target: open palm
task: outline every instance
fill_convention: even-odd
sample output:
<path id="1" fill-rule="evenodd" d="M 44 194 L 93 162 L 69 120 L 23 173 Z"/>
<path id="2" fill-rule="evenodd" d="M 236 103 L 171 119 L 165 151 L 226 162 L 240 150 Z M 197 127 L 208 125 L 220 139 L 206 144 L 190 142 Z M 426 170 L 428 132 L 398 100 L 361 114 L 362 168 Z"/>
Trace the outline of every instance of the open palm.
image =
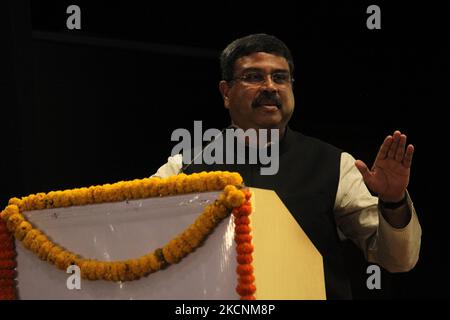
<path id="1" fill-rule="evenodd" d="M 358 160 L 354 163 L 362 175 L 365 183 L 370 190 L 378 195 L 380 199 L 386 202 L 397 202 L 402 200 L 409 182 L 412 159 L 414 151 L 414 147 L 409 144 L 405 150 L 407 136 L 396 130 L 392 136 L 387 136 L 380 148 L 371 170 L 369 170 L 366 164 L 362 160 Z"/>

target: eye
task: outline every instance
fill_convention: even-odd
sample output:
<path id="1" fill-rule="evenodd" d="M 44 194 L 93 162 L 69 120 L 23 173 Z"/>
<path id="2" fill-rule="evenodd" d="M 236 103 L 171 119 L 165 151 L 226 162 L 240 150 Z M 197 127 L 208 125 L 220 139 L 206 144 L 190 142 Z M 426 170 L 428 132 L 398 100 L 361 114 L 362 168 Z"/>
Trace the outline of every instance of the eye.
<path id="1" fill-rule="evenodd" d="M 264 77 L 262 74 L 258 73 L 248 73 L 243 76 L 243 80 L 248 82 L 251 83 L 259 83 L 263 81 L 264 81 Z"/>
<path id="2" fill-rule="evenodd" d="M 285 84 L 289 82 L 289 74 L 285 73 L 275 73 L 272 75 L 272 79 L 275 83 L 280 84 Z"/>

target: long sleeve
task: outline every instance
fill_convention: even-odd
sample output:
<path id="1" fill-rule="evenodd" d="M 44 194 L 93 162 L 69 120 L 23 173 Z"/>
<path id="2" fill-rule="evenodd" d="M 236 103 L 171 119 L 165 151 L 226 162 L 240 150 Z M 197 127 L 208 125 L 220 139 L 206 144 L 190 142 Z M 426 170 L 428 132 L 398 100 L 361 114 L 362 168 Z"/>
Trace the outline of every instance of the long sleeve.
<path id="1" fill-rule="evenodd" d="M 354 164 L 355 160 L 349 153 L 341 153 L 340 178 L 334 209 L 336 222 L 339 230 L 347 238 L 351 239 L 364 253 L 367 260 L 380 265 L 390 272 L 405 272 L 411 270 L 418 261 L 421 241 L 421 227 L 411 200 L 407 192 L 407 205 L 394 210 L 409 210 L 411 218 L 409 222 L 404 228 L 398 229 L 393 227 L 383 218 L 378 203 L 378 198 L 371 195 L 366 186 L 359 171 Z"/>

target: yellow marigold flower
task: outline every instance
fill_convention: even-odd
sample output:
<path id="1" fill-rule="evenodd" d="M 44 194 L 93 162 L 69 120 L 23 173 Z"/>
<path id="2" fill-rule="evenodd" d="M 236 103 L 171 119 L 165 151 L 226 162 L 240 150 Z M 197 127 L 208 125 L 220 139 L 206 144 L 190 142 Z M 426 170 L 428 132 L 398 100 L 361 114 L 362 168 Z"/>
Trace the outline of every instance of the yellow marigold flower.
<path id="1" fill-rule="evenodd" d="M 65 266 L 64 268 L 64 263 L 67 253 L 66 251 L 63 251 L 59 253 L 55 256 L 55 264 L 58 268 L 62 270 L 66 270 Z"/>
<path id="2" fill-rule="evenodd" d="M 203 241 L 204 237 L 204 236 L 200 230 L 196 227 L 195 223 L 188 228 L 189 232 L 190 231 L 193 238 L 199 241 Z"/>
<path id="3" fill-rule="evenodd" d="M 118 273 L 118 268 L 117 263 L 113 262 L 111 264 L 111 280 L 116 282 L 120 281 Z"/>
<path id="4" fill-rule="evenodd" d="M 158 196 L 159 185 L 161 180 L 160 178 L 152 178 L 151 177 L 149 186 L 147 187 L 150 189 L 146 191 L 150 193 L 150 197 L 154 197 Z"/>
<path id="5" fill-rule="evenodd" d="M 182 257 L 184 257 L 193 251 L 189 243 L 186 242 L 182 236 L 182 234 L 175 239 L 175 241 L 178 247 L 181 251 L 182 255 Z"/>
<path id="6" fill-rule="evenodd" d="M 186 179 L 187 175 L 183 173 L 181 173 L 177 175 L 177 179 L 175 183 L 175 190 L 177 194 L 181 194 L 184 193 L 184 180 Z"/>
<path id="7" fill-rule="evenodd" d="M 81 272 L 81 277 L 84 279 L 88 279 L 88 275 L 90 270 L 90 266 L 89 264 L 90 260 L 86 259 L 83 259 L 79 261 L 78 264 L 79 267 Z"/>
<path id="8" fill-rule="evenodd" d="M 126 267 L 126 266 L 125 262 L 121 261 L 119 261 L 114 264 L 116 264 L 117 274 L 120 281 L 125 281 L 129 280 L 127 276 Z"/>
<path id="9" fill-rule="evenodd" d="M 191 182 L 192 180 L 191 176 L 188 176 L 186 177 L 180 181 L 183 191 L 182 193 L 189 193 L 193 192 L 194 189 Z"/>
<path id="10" fill-rule="evenodd" d="M 20 211 L 27 211 L 32 210 L 31 206 L 30 205 L 30 200 L 29 202 L 28 197 L 23 197 L 21 198 L 22 204 L 22 208 L 24 209 Z"/>
<path id="11" fill-rule="evenodd" d="M 57 255 L 63 251 L 63 250 L 64 249 L 59 246 L 56 245 L 52 248 L 51 248 L 49 252 L 47 257 L 47 261 L 53 264 L 57 263 L 56 262 L 56 259 Z"/>
<path id="12" fill-rule="evenodd" d="M 1 219 L 6 222 L 8 221 L 9 217 L 13 215 L 14 214 L 20 214 L 19 209 L 17 205 L 8 205 L 0 214 Z"/>
<path id="13" fill-rule="evenodd" d="M 86 271 L 85 269 L 87 279 L 92 280 L 98 280 L 97 275 L 97 269 L 98 263 L 94 260 L 89 260 L 86 264 Z"/>
<path id="14" fill-rule="evenodd" d="M 94 194 L 95 190 L 95 186 L 90 186 L 87 191 L 86 195 L 86 199 L 88 204 L 92 204 L 96 203 L 95 200 Z"/>
<path id="15" fill-rule="evenodd" d="M 61 197 L 61 206 L 64 207 L 68 207 L 72 205 L 72 194 L 70 190 L 66 190 L 62 192 Z"/>
<path id="16" fill-rule="evenodd" d="M 151 196 L 151 183 L 152 183 L 150 178 L 145 178 L 142 180 L 141 187 L 141 191 L 140 189 L 141 194 L 141 198 L 147 198 Z"/>
<path id="17" fill-rule="evenodd" d="M 234 172 L 230 174 L 231 182 L 230 180 L 229 183 L 236 186 L 244 184 L 243 183 L 243 179 L 241 175 L 238 173 Z"/>
<path id="18" fill-rule="evenodd" d="M 47 237 L 43 234 L 39 234 L 41 235 L 36 236 L 32 241 L 29 249 L 38 255 L 41 245 L 46 242 L 49 241 Z"/>
<path id="19" fill-rule="evenodd" d="M 22 214 L 18 213 L 14 213 L 8 218 L 7 223 L 7 227 L 9 231 L 14 232 L 15 232 L 16 229 L 25 219 Z"/>
<path id="20" fill-rule="evenodd" d="M 200 244 L 201 240 L 195 235 L 192 227 L 187 228 L 180 237 L 182 238 L 186 246 L 188 246 L 191 252 Z"/>
<path id="21" fill-rule="evenodd" d="M 221 204 L 218 204 L 216 208 L 216 213 L 215 213 L 218 219 L 222 220 L 223 219 L 229 215 L 229 212 L 225 205 Z"/>
<path id="22" fill-rule="evenodd" d="M 198 218 L 197 219 L 195 223 L 197 226 L 201 226 L 200 230 L 204 230 L 201 228 L 205 228 L 205 230 L 212 231 L 212 229 L 215 225 L 211 218 L 213 215 L 212 211 L 210 211 L 203 215 Z"/>
<path id="23" fill-rule="evenodd" d="M 150 273 L 151 271 L 150 261 L 149 260 L 147 256 L 143 256 L 139 258 L 138 257 L 138 261 L 140 268 L 141 271 L 140 276 L 143 277 Z"/>
<path id="24" fill-rule="evenodd" d="M 55 191 L 53 202 L 53 205 L 55 208 L 62 207 L 65 202 L 64 198 L 62 197 L 64 196 L 62 191 L 58 190 L 59 191 Z"/>
<path id="25" fill-rule="evenodd" d="M 16 229 L 15 234 L 16 239 L 17 239 L 20 241 L 22 241 L 28 232 L 32 229 L 33 229 L 32 225 L 28 222 L 26 221 L 22 221 Z"/>
<path id="26" fill-rule="evenodd" d="M 54 191 L 52 191 L 47 194 L 47 208 L 55 208 L 56 206 L 55 199 L 56 201 L 56 192 Z"/>
<path id="27" fill-rule="evenodd" d="M 58 267 L 63 270 L 67 270 L 67 269 L 69 266 L 77 263 L 79 259 L 78 258 L 75 254 L 69 251 L 63 251 L 63 255 L 62 260 L 58 261 L 57 264 Z M 93 277 L 90 273 L 90 278 L 88 279 L 95 280 L 95 271 Z M 58 264 L 59 262 L 59 266 Z"/>
<path id="28" fill-rule="evenodd" d="M 144 197 L 147 193 L 148 192 L 144 190 L 144 185 L 143 181 L 139 180 L 137 180 L 136 185 L 134 190 L 136 198 L 136 199 L 140 199 L 144 198 Z"/>
<path id="29" fill-rule="evenodd" d="M 42 232 L 36 229 L 31 229 L 25 236 L 22 241 L 22 242 L 26 248 L 30 248 L 31 243 L 37 236 L 42 234 Z"/>
<path id="30" fill-rule="evenodd" d="M 93 194 L 94 202 L 96 203 L 100 203 L 104 202 L 104 198 L 105 188 L 102 186 L 95 186 L 93 190 Z"/>
<path id="31" fill-rule="evenodd" d="M 139 278 L 142 271 L 139 263 L 137 260 L 138 259 L 129 259 L 131 260 L 127 260 L 127 265 L 129 266 L 131 273 L 133 279 Z"/>
<path id="32" fill-rule="evenodd" d="M 165 196 L 169 195 L 170 191 L 168 185 L 166 181 L 163 181 L 159 184 L 158 189 L 158 196 Z"/>
<path id="33" fill-rule="evenodd" d="M 164 258 L 168 263 L 173 264 L 178 262 L 174 256 L 173 255 L 169 247 L 169 245 L 165 245 L 162 250 L 164 257 Z"/>
<path id="34" fill-rule="evenodd" d="M 202 220 L 201 221 L 199 217 L 194 223 L 194 226 L 204 235 L 206 236 L 207 235 L 211 232 L 211 228 L 205 225 Z"/>
<path id="35" fill-rule="evenodd" d="M 43 260 L 47 260 L 48 255 L 50 251 L 54 246 L 54 244 L 49 241 L 45 242 L 41 245 L 38 253 L 38 257 Z"/>
<path id="36" fill-rule="evenodd" d="M 105 277 L 106 267 L 106 263 L 100 261 L 95 264 L 95 275 L 97 279 L 102 279 L 106 280 Z"/>
<path id="37" fill-rule="evenodd" d="M 229 193 L 237 190 L 237 188 L 233 185 L 228 185 L 223 189 L 225 196 L 228 196 Z"/>
<path id="38" fill-rule="evenodd" d="M 241 206 L 244 202 L 245 201 L 245 197 L 244 193 L 238 190 L 234 191 L 229 192 L 226 198 L 225 204 L 229 207 L 237 207 Z"/>
<path id="39" fill-rule="evenodd" d="M 16 205 L 19 209 L 20 212 L 24 211 L 22 206 L 23 206 L 22 200 L 18 198 L 14 197 L 10 199 L 9 198 L 8 205 Z"/>
<path id="40" fill-rule="evenodd" d="M 47 198 L 45 193 L 37 193 L 35 197 L 35 208 L 38 210 L 45 209 L 46 207 Z"/>
<path id="41" fill-rule="evenodd" d="M 179 262 L 184 256 L 182 249 L 179 247 L 179 243 L 175 240 L 177 239 L 171 239 L 167 245 L 168 250 L 170 251 L 174 259 L 174 261 Z"/>
<path id="42" fill-rule="evenodd" d="M 154 253 L 151 253 L 145 256 L 148 261 L 149 266 L 150 265 L 152 272 L 154 272 L 160 270 L 162 266 L 159 260 Z"/>
<path id="43" fill-rule="evenodd" d="M 105 270 L 104 274 L 104 278 L 103 279 L 108 281 L 112 281 L 113 280 L 112 269 L 112 262 L 105 262 L 104 265 Z"/>

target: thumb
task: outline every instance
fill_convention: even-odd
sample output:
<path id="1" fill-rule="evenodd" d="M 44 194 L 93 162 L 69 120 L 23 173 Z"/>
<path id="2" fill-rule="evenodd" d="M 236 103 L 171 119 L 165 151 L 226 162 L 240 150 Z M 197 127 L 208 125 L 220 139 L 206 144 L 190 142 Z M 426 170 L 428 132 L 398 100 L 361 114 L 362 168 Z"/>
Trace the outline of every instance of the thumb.
<path id="1" fill-rule="evenodd" d="M 363 179 L 366 183 L 371 179 L 372 175 L 366 164 L 362 161 L 360 160 L 356 160 L 355 163 L 355 165 L 360 172 L 363 178 Z"/>

